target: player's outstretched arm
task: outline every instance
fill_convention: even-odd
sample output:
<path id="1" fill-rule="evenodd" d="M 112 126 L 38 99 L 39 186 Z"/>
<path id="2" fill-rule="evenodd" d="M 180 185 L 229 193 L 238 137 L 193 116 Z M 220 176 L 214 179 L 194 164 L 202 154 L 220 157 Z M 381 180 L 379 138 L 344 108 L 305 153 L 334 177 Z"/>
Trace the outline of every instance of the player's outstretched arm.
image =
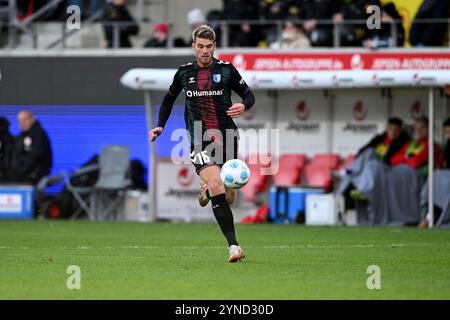
<path id="1" fill-rule="evenodd" d="M 169 89 L 165 95 L 161 104 L 158 117 L 158 123 L 156 127 L 149 132 L 149 137 L 151 141 L 155 141 L 158 136 L 162 133 L 164 127 L 167 122 L 172 111 L 173 106 L 177 96 L 181 92 L 182 88 L 179 81 L 178 72 L 174 75 L 174 79 Z"/>

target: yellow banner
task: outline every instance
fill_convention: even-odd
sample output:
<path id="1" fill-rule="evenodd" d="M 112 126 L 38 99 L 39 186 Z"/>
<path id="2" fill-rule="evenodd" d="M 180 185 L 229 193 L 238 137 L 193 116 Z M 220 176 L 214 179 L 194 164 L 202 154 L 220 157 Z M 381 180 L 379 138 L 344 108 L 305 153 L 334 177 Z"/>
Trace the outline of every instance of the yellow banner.
<path id="1" fill-rule="evenodd" d="M 403 20 L 403 24 L 405 31 L 405 46 L 410 48 L 409 37 L 409 31 L 411 27 L 412 22 L 419 8 L 423 1 L 424 0 L 381 0 L 382 5 L 389 3 L 394 3 L 396 8 Z"/>

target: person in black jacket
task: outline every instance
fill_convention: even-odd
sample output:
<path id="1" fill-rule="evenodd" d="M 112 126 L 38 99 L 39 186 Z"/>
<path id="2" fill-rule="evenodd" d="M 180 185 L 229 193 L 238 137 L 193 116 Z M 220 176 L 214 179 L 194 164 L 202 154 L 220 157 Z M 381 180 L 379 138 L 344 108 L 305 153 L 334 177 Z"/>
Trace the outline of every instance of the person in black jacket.
<path id="1" fill-rule="evenodd" d="M 154 25 L 152 37 L 144 44 L 144 48 L 166 48 L 167 46 L 167 42 L 169 34 L 169 25 L 165 23 L 159 23 Z"/>
<path id="2" fill-rule="evenodd" d="M 351 46 L 353 47 L 362 45 L 362 41 L 366 38 L 370 30 L 366 27 L 366 22 L 369 15 L 367 12 L 367 7 L 374 4 L 374 0 L 341 0 L 334 3 L 338 8 L 336 13 L 332 16 L 333 22 L 337 24 L 339 31 L 340 46 Z M 347 22 L 349 20 L 360 20 L 360 23 L 351 24 Z"/>
<path id="3" fill-rule="evenodd" d="M 251 24 L 251 20 L 259 20 L 260 6 L 259 0 L 223 0 L 223 20 L 239 20 L 243 22 L 239 24 L 230 24 L 228 30 L 228 43 L 230 47 L 256 47 L 261 37 L 260 32 L 260 27 L 256 24 Z"/>
<path id="4" fill-rule="evenodd" d="M 381 22 L 380 29 L 376 28 L 372 30 L 368 30 L 367 35 L 367 39 L 363 43 L 364 47 L 370 49 L 374 49 L 390 47 L 394 46 L 395 42 L 397 47 L 402 47 L 404 43 L 404 30 L 401 16 L 398 11 L 394 3 L 389 3 L 382 5 L 379 0 L 373 0 L 372 3 L 377 6 L 381 8 Z M 395 24 L 396 32 L 396 37 L 395 40 L 392 36 L 392 28 Z"/>
<path id="5" fill-rule="evenodd" d="M 0 182 L 10 182 L 11 176 L 11 170 L 12 152 L 14 143 L 14 139 L 9 131 L 9 127 L 10 123 L 6 118 L 0 116 Z"/>
<path id="6" fill-rule="evenodd" d="M 23 110 L 19 112 L 18 117 L 19 125 L 21 129 L 21 133 L 15 140 L 13 154 L 12 168 L 15 182 L 37 184 L 41 178 L 49 174 L 52 166 L 52 153 L 50 141 L 47 134 L 40 124 L 35 118 L 31 111 L 27 110 Z"/>
<path id="7" fill-rule="evenodd" d="M 112 2 L 105 5 L 103 12 L 102 20 L 104 23 L 104 30 L 106 38 L 108 48 L 112 48 L 116 46 L 122 48 L 128 48 L 132 47 L 132 46 L 128 36 L 135 35 L 139 32 L 139 27 L 133 19 L 125 6 L 124 0 L 112 0 Z M 117 38 L 118 43 L 115 45 L 115 28 L 119 29 L 118 30 Z"/>
<path id="8" fill-rule="evenodd" d="M 410 31 L 410 41 L 412 46 L 416 47 L 429 46 L 433 46 L 437 47 L 442 46 L 447 27 L 447 23 L 441 21 L 440 23 L 420 22 L 420 19 L 449 19 L 449 0 L 424 0 L 417 13 L 413 21 Z"/>
<path id="9" fill-rule="evenodd" d="M 264 20 L 268 22 L 273 21 L 285 20 L 288 16 L 286 8 L 286 5 L 285 1 L 275 0 L 277 1 L 269 0 L 265 0 L 261 2 L 261 13 Z M 264 37 L 268 44 L 276 42 L 280 38 L 281 34 L 281 25 L 279 30 L 277 24 L 267 24 L 262 27 L 263 31 Z"/>
<path id="10" fill-rule="evenodd" d="M 335 14 L 339 12 L 339 1 L 325 0 L 289 0 L 287 3 L 287 11 L 289 16 L 295 16 L 304 21 L 303 26 L 302 26 L 310 41 L 312 47 L 327 47 L 333 45 L 332 29 L 333 31 L 332 24 L 324 24 L 322 20 L 331 20 Z"/>

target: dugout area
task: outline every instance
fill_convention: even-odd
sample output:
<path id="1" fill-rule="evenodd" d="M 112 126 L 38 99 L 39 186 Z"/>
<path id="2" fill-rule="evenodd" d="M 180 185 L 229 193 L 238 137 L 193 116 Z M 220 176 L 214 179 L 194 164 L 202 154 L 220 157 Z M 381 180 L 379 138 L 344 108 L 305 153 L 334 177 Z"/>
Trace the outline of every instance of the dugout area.
<path id="1" fill-rule="evenodd" d="M 289 184 L 278 184 L 275 175 L 258 174 L 264 164 L 253 170 L 253 182 L 242 189 L 243 199 L 254 204 L 267 204 L 267 198 L 261 201 L 255 198 L 255 194 L 267 193 L 269 185 L 284 186 L 321 187 L 325 193 L 330 192 L 330 176 L 332 170 L 338 170 L 348 164 L 360 148 L 376 134 L 384 132 L 388 117 L 399 117 L 405 122 L 406 130 L 412 134 L 414 121 L 425 114 L 430 117 L 429 140 L 439 142 L 442 138 L 442 124 L 448 113 L 448 98 L 443 89 L 449 80 L 445 64 L 447 52 L 398 51 L 374 52 L 353 52 L 344 50 L 328 54 L 319 51 L 308 54 L 300 53 L 288 53 L 222 52 L 217 57 L 232 62 L 239 68 L 245 80 L 257 94 L 256 108 L 252 108 L 236 121 L 243 134 L 240 157 L 247 162 L 264 155 L 277 165 L 283 155 L 297 155 L 305 158 L 309 164 L 314 164 L 317 156 L 337 157 L 337 161 L 320 179 L 324 182 L 315 182 L 315 173 L 295 173 L 300 177 Z M 207 211 L 192 206 L 180 196 L 178 208 L 173 198 L 172 186 L 177 184 L 182 189 L 187 187 L 179 180 L 180 174 L 192 176 L 195 181 L 195 173 L 189 168 L 189 160 L 184 161 L 187 165 L 180 169 L 179 165 L 171 167 L 169 158 L 174 156 L 173 150 L 187 138 L 174 136 L 174 132 L 180 125 L 168 126 L 169 135 L 161 142 L 172 151 L 159 155 L 152 145 L 150 166 L 163 178 L 153 177 L 150 182 L 150 189 L 158 193 L 150 193 L 153 205 L 152 212 L 157 212 L 166 218 L 183 219 L 187 221 L 207 218 Z M 153 95 L 169 86 L 176 69 L 133 68 L 120 77 L 124 86 L 144 92 L 149 127 L 153 127 L 156 112 L 153 108 Z M 429 212 L 434 212 L 433 201 L 433 187 L 429 194 Z M 428 162 L 434 163 L 434 155 L 430 150 Z M 281 171 L 294 172 L 289 164 Z M 433 175 L 430 175 L 429 185 L 433 186 Z M 180 108 L 178 116 L 182 119 L 183 110 Z M 177 152 L 176 157 L 187 157 Z M 182 216 L 179 208 L 184 208 Z"/>

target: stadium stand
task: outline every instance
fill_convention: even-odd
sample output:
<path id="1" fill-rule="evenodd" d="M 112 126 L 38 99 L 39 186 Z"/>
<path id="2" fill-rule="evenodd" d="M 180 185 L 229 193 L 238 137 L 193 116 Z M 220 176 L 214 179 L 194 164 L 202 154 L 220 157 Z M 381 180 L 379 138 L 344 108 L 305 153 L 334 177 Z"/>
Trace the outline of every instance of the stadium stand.
<path id="1" fill-rule="evenodd" d="M 185 3 L 177 3 L 173 0 L 159 1 L 130 0 L 126 2 L 132 18 L 137 22 L 140 32 L 130 38 L 131 44 L 134 48 L 141 48 L 150 37 L 155 24 L 166 23 L 170 24 L 169 39 L 178 41 L 167 41 L 167 47 L 182 47 L 187 45 L 183 39 L 189 39 L 191 26 L 204 19 L 214 25 L 214 29 L 220 34 L 220 47 L 281 47 L 279 41 L 293 41 L 283 28 L 287 19 L 300 27 L 307 41 L 313 47 L 355 47 L 359 46 L 373 49 L 389 47 L 408 47 L 410 39 L 412 46 L 448 46 L 448 34 L 449 3 L 444 0 L 430 1 L 420 7 L 411 5 L 405 7 L 394 2 L 360 0 L 346 1 L 238 1 L 209 1 L 203 4 L 201 13 L 191 12 L 192 7 Z M 4 19 L 10 28 L 6 45 L 11 48 L 17 47 L 44 48 L 45 39 L 56 34 L 59 46 L 70 48 L 105 47 L 105 42 L 97 40 L 105 37 L 100 25 L 105 22 L 102 13 L 112 5 L 108 2 L 98 1 L 90 1 L 90 6 L 83 0 L 71 1 L 54 0 L 52 1 L 22 0 L 12 7 L 6 7 L 4 2 L 0 2 L 0 21 Z M 67 5 L 80 5 L 83 25 L 80 30 L 65 30 L 64 26 L 70 14 L 66 12 Z M 381 6 L 382 22 L 379 29 L 366 30 L 366 22 L 370 14 L 364 10 L 368 4 Z M 19 22 L 15 24 L 8 23 L 11 17 L 18 17 Z M 439 31 L 428 32 L 429 25 Z M 432 34 L 432 37 L 422 38 L 424 34 Z M 3 33 L 8 33 L 8 28 L 3 27 Z M 45 27 L 45 24 L 54 25 L 54 28 Z M 81 38 L 76 41 L 70 38 Z"/>

